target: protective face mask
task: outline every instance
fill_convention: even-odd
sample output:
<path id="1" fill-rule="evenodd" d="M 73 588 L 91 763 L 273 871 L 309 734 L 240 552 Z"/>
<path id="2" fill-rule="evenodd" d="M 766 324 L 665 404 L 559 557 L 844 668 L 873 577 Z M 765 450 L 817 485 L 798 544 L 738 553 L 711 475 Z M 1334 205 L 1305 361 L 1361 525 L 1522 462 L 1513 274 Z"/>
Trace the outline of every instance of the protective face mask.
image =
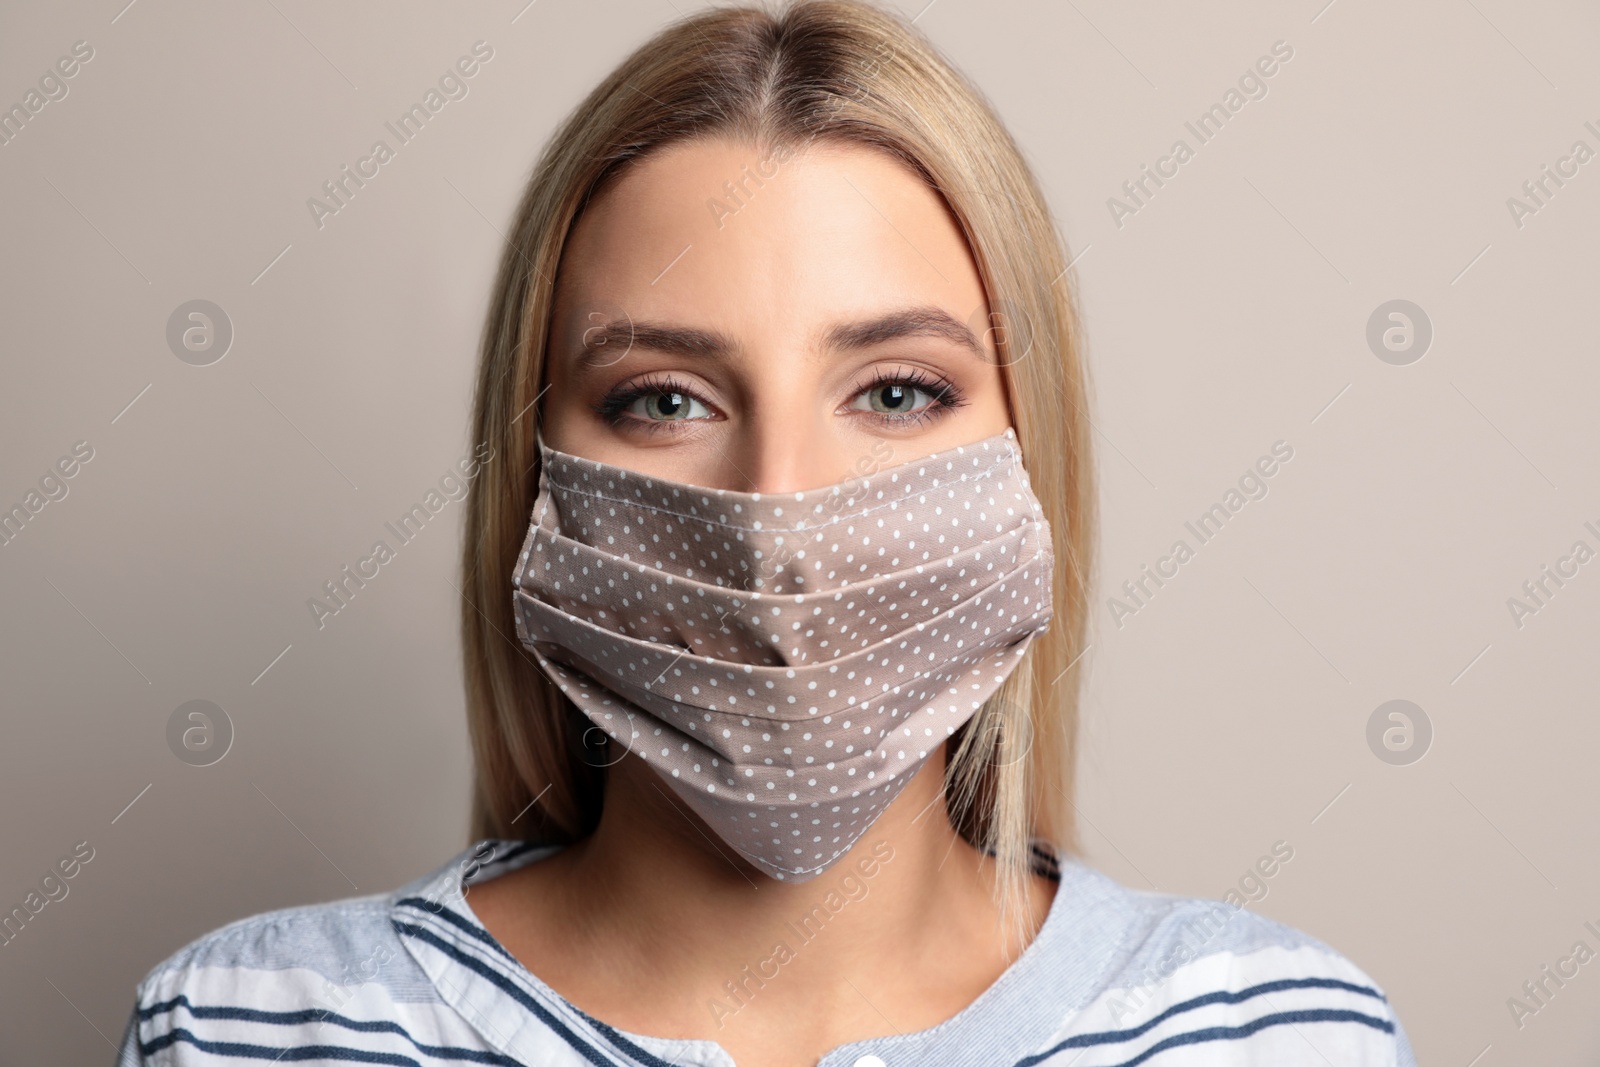
<path id="1" fill-rule="evenodd" d="M 843 856 L 939 746 L 993 694 L 1051 618 L 1052 552 L 1048 522 L 1031 490 L 1013 430 L 985 440 L 861 474 L 835 486 L 778 494 L 718 490 L 657 478 L 547 448 L 540 434 L 539 491 L 512 585 L 518 637 L 582 714 L 625 750 L 643 758 L 720 837 L 771 878 L 807 882 Z"/>

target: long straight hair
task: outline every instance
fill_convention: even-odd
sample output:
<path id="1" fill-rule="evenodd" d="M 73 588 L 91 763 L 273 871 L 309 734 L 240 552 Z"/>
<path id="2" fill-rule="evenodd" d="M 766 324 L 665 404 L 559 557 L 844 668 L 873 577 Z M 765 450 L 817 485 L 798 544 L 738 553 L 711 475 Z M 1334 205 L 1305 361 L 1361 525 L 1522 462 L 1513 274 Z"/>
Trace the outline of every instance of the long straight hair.
<path id="1" fill-rule="evenodd" d="M 1077 851 L 1073 802 L 1078 697 L 1076 665 L 1084 649 L 1094 519 L 1086 383 L 1066 252 L 1039 188 L 1019 150 L 984 98 L 906 20 L 859 0 L 798 0 L 775 10 L 745 5 L 715 8 L 669 25 L 626 58 L 557 128 L 526 185 L 502 256 L 484 332 L 475 398 L 473 440 L 496 456 L 472 484 L 466 506 L 461 614 L 467 710 L 475 761 L 471 835 L 567 844 L 583 838 L 598 825 L 605 773 L 585 762 L 573 736 L 578 714 L 515 639 L 510 581 L 537 491 L 535 432 L 557 266 L 571 228 L 586 205 L 633 164 L 673 143 L 717 137 L 801 151 L 813 142 L 860 146 L 888 153 L 942 196 L 964 233 L 986 293 L 989 317 L 976 323 L 993 337 L 1030 483 L 1049 518 L 1054 559 L 1053 620 L 1000 689 L 947 744 L 946 807 L 957 833 L 995 858 L 1000 913 L 1020 916 L 1036 838 L 1064 855 Z"/>

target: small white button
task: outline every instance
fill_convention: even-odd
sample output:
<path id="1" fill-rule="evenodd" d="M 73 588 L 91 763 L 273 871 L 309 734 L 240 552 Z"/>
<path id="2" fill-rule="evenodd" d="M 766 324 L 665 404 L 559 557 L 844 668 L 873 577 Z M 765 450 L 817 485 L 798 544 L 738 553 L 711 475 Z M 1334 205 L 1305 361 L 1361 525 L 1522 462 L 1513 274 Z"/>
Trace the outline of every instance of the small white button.
<path id="1" fill-rule="evenodd" d="M 854 1061 L 853 1067 L 887 1067 L 885 1061 L 878 1056 L 869 1054 L 861 1057 Z"/>

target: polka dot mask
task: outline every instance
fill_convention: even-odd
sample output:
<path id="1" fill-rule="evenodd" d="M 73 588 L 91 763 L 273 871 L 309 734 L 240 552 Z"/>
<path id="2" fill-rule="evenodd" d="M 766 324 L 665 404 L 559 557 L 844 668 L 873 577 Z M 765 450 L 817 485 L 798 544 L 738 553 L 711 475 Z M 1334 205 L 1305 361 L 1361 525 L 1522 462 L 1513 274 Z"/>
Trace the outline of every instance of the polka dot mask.
<path id="1" fill-rule="evenodd" d="M 993 437 L 813 490 L 776 494 L 716 490 L 653 477 L 547 448 L 539 435 L 541 470 L 531 524 L 512 583 L 518 637 L 577 708 L 621 747 L 645 760 L 719 836 L 770 877 L 800 883 L 820 874 L 847 852 L 938 746 L 991 696 L 1051 618 L 1052 554 L 1048 524 L 1031 490 L 1012 428 Z"/>

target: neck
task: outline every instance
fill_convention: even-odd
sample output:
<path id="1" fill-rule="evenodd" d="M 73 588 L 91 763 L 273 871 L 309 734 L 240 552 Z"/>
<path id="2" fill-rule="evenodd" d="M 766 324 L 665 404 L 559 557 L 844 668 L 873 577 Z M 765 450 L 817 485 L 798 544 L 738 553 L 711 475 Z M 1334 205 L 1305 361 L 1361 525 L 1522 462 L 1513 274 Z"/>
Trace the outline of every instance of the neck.
<path id="1" fill-rule="evenodd" d="M 691 812 L 649 766 L 629 757 L 608 770 L 604 812 L 595 834 L 559 854 L 570 951 L 594 960 L 626 961 L 627 974 L 642 968 L 683 990 L 718 1032 L 750 1004 L 826 1007 L 861 997 L 860 989 L 910 982 L 926 989 L 930 972 L 961 956 L 987 978 L 980 991 L 1018 954 L 1004 951 L 994 897 L 994 862 L 954 832 L 944 804 L 945 749 L 941 745 L 854 847 L 819 876 L 800 884 L 775 881 L 746 862 Z M 1035 878 L 1032 920 L 1041 923 L 1050 901 L 1048 883 Z M 756 996 L 773 984 L 782 994 Z"/>

